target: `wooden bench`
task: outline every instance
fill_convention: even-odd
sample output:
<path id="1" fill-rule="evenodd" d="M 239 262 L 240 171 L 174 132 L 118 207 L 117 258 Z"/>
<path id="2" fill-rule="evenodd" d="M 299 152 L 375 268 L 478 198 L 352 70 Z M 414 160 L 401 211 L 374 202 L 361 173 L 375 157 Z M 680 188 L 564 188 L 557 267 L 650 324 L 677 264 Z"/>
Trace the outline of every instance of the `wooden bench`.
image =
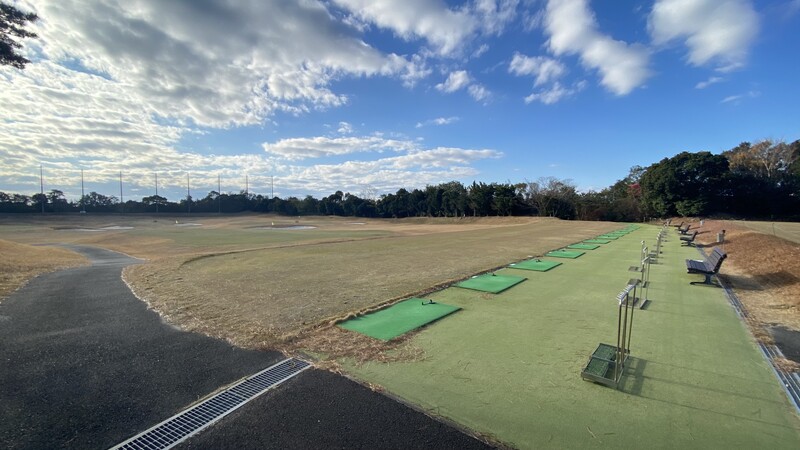
<path id="1" fill-rule="evenodd" d="M 695 231 L 690 234 L 680 236 L 680 240 L 682 241 L 682 245 L 687 246 L 694 246 L 694 242 L 696 237 L 699 231 Z"/>
<path id="2" fill-rule="evenodd" d="M 705 260 L 686 260 L 686 264 L 688 273 L 704 274 L 705 278 L 703 282 L 691 282 L 691 284 L 715 285 L 711 281 L 711 277 L 718 273 L 723 262 L 727 257 L 726 253 L 716 247 L 709 256 L 706 257 Z"/>

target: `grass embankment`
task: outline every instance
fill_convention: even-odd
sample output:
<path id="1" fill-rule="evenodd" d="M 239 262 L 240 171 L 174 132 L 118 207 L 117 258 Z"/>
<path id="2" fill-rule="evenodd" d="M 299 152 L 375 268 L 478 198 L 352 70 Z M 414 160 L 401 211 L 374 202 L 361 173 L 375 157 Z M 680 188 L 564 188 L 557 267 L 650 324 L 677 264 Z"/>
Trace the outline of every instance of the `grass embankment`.
<path id="1" fill-rule="evenodd" d="M 4 240 L 0 240 L 0 284 L 0 300 L 4 299 L 14 291 L 25 284 L 31 279 L 43 273 L 76 266 L 88 264 L 88 260 L 79 254 L 65 249 L 54 247 L 36 247 Z"/>
<path id="2" fill-rule="evenodd" d="M 551 219 L 527 219 L 509 221 L 489 220 L 487 225 L 478 220 L 465 220 L 460 226 L 456 220 L 427 220 L 409 225 L 402 221 L 385 221 L 383 229 L 392 232 L 393 236 L 329 243 L 310 243 L 195 259 L 180 258 L 168 259 L 130 268 L 126 275 L 135 287 L 136 292 L 171 321 L 186 328 L 225 338 L 244 346 L 273 346 L 298 330 L 315 325 L 327 319 L 403 297 L 532 255 L 539 255 L 547 251 L 616 228 L 615 224 L 594 222 L 568 222 Z M 379 229 L 382 221 L 371 221 L 364 231 Z M 300 231 L 310 237 L 321 230 Z"/>
<path id="3" fill-rule="evenodd" d="M 572 260 L 560 260 L 563 264 L 545 273 L 502 269 L 498 274 L 520 274 L 530 279 L 498 295 L 483 294 L 453 287 L 430 295 L 433 300 L 464 309 L 410 336 L 398 350 L 413 348 L 425 355 L 409 361 L 357 364 L 351 359 L 343 360 L 347 372 L 425 409 L 519 448 L 800 448 L 799 422 L 771 370 L 719 288 L 688 285 L 702 276 L 686 274 L 684 259 L 700 257 L 694 248 L 681 247 L 673 229 L 657 264 L 652 266 L 649 309 L 635 311 L 630 365 L 619 391 L 584 381 L 578 375 L 598 343 L 616 343 L 617 307 L 615 296 L 636 273 L 627 270 L 638 263 L 642 238 L 653 244 L 657 228 L 646 227 Z"/>

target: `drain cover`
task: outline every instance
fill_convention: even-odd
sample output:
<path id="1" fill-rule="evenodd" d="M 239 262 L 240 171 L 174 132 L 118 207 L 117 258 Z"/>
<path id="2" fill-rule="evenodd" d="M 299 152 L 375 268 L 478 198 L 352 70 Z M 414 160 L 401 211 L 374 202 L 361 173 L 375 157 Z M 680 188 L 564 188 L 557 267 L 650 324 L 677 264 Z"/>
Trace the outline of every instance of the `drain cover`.
<path id="1" fill-rule="evenodd" d="M 111 450 L 122 449 L 150 450 L 155 449 L 169 449 L 204 429 L 263 393 L 289 379 L 310 367 L 309 363 L 295 358 L 289 358 L 266 369 L 205 400 L 198 404 L 166 420 L 116 446 Z"/>

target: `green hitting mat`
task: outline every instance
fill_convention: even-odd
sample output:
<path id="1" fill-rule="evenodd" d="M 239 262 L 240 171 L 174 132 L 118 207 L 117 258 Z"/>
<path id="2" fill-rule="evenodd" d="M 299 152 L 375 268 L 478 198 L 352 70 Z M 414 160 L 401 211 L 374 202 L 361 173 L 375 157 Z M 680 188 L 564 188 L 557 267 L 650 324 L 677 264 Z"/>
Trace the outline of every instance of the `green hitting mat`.
<path id="1" fill-rule="evenodd" d="M 594 250 L 600 247 L 601 246 L 597 244 L 583 243 L 575 243 L 577 244 L 572 244 L 566 247 L 569 249 Z"/>
<path id="2" fill-rule="evenodd" d="M 604 239 L 600 239 L 594 238 L 596 239 L 589 239 L 582 242 L 585 244 L 607 244 L 611 242 L 611 240 Z"/>
<path id="3" fill-rule="evenodd" d="M 499 293 L 527 279 L 522 277 L 507 275 L 484 274 L 484 275 L 477 276 L 455 284 L 455 286 L 463 288 L 487 292 L 494 293 Z"/>
<path id="4" fill-rule="evenodd" d="M 446 316 L 462 308 L 439 303 L 434 303 L 429 300 L 417 298 L 411 298 L 381 310 L 362 316 L 351 319 L 339 324 L 338 327 L 357 332 L 378 339 L 386 341 L 396 337 Z"/>
<path id="5" fill-rule="evenodd" d="M 597 235 L 597 239 L 611 240 L 615 240 L 619 238 L 619 236 L 607 234 L 602 235 L 598 236 Z"/>
<path id="6" fill-rule="evenodd" d="M 533 260 L 528 260 L 517 263 L 510 264 L 509 268 L 528 270 L 544 272 L 563 264 L 559 262 L 547 261 L 536 259 L 531 259 Z"/>
<path id="7" fill-rule="evenodd" d="M 558 249 L 560 250 L 555 250 L 547 253 L 545 256 L 565 258 L 575 259 L 586 253 L 582 251 L 574 251 L 563 249 Z"/>

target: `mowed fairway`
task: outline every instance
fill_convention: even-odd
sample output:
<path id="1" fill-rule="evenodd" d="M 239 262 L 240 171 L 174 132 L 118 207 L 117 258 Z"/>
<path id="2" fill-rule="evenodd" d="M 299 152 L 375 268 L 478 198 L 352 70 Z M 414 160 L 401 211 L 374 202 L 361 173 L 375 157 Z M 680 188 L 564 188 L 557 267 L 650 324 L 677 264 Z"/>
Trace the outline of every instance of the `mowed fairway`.
<path id="1" fill-rule="evenodd" d="M 172 321 L 188 328 L 229 339 L 241 345 L 254 346 L 275 346 L 287 334 L 319 323 L 324 320 L 419 292 L 533 255 L 540 255 L 550 250 L 614 229 L 614 224 L 595 222 L 568 222 L 551 219 L 512 219 L 507 222 L 488 219 L 463 223 L 431 220 L 393 229 L 399 221 L 372 221 L 369 225 L 393 233 L 388 236 L 371 236 L 334 242 L 309 242 L 250 251 L 195 258 L 172 258 L 130 268 L 127 274 L 137 293 Z M 316 230 L 290 233 L 307 233 L 311 237 Z"/>

